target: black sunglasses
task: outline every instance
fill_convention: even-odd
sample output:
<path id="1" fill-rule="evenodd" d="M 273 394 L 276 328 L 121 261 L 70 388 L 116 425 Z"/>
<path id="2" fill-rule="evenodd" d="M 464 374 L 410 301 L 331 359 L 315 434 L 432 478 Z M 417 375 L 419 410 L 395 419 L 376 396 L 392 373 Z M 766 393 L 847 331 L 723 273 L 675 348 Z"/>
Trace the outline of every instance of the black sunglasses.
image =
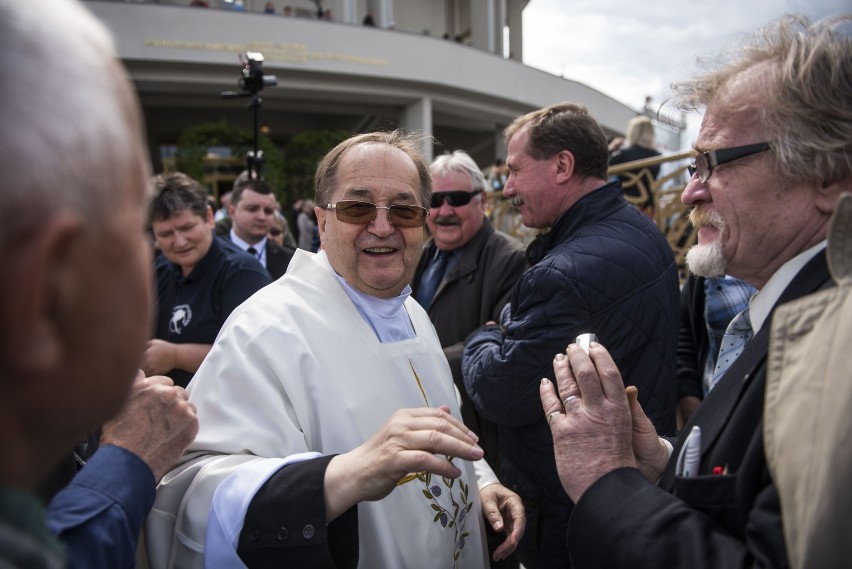
<path id="1" fill-rule="evenodd" d="M 470 192 L 466 191 L 452 191 L 433 193 L 431 200 L 431 208 L 438 208 L 442 206 L 445 201 L 452 207 L 459 207 L 467 205 L 473 197 L 482 192 L 482 189 Z"/>
<path id="2" fill-rule="evenodd" d="M 344 200 L 331 204 L 326 204 L 323 208 L 335 210 L 337 221 L 353 224 L 366 225 L 375 220 L 378 209 L 387 209 L 390 223 L 396 227 L 405 228 L 414 228 L 423 226 L 429 213 L 427 209 L 420 206 L 395 204 L 388 206 L 378 206 L 374 203 L 351 200 Z"/>
<path id="3" fill-rule="evenodd" d="M 687 166 L 690 176 L 698 176 L 699 181 L 703 183 L 707 181 L 711 175 L 714 168 L 722 164 L 750 156 L 770 149 L 769 143 L 760 143 L 701 152 L 696 155 L 693 163 Z"/>

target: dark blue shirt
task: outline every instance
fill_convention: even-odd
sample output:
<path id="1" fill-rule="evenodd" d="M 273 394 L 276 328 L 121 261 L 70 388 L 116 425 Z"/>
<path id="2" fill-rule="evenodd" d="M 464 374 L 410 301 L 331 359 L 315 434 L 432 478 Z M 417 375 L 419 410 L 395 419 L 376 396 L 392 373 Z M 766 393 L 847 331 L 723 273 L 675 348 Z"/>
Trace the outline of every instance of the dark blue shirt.
<path id="1" fill-rule="evenodd" d="M 158 307 L 168 302 L 171 308 L 165 311 L 157 310 L 156 338 L 179 344 L 212 344 L 225 321 L 232 311 L 255 292 L 271 282 L 269 275 L 258 260 L 235 245 L 214 235 L 209 251 L 186 277 L 182 277 L 180 266 L 173 263 L 161 255 L 155 262 Z M 165 374 L 172 378 L 176 385 L 187 386 L 194 373 L 174 369 Z M 167 318 L 167 322 L 161 322 L 163 315 Z"/>

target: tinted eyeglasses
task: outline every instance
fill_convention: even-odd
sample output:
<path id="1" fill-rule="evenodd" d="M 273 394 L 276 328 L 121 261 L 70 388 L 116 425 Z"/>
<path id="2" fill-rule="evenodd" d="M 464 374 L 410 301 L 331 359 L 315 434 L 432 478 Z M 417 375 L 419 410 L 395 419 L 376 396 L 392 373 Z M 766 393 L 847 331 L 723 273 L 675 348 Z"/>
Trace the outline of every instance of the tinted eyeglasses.
<path id="1" fill-rule="evenodd" d="M 275 228 L 271 228 L 268 233 L 273 236 L 278 236 L 282 234 L 283 232 L 282 230 Z"/>
<path id="2" fill-rule="evenodd" d="M 386 209 L 389 217 L 390 223 L 396 227 L 405 228 L 423 227 L 429 212 L 426 208 L 414 205 L 401 205 L 395 204 L 388 206 L 378 206 L 374 203 L 351 200 L 343 200 L 332 204 L 326 204 L 323 208 L 335 210 L 337 220 L 346 223 L 362 225 L 367 225 L 376 219 L 377 209 Z"/>
<path id="3" fill-rule="evenodd" d="M 473 197 L 482 192 L 481 189 L 470 192 L 466 191 L 452 191 L 433 193 L 431 200 L 431 208 L 438 208 L 442 206 L 445 201 L 452 207 L 459 207 L 467 205 Z"/>
<path id="4" fill-rule="evenodd" d="M 759 143 L 702 152 L 697 154 L 694 159 L 694 162 L 687 167 L 690 176 L 697 176 L 700 182 L 705 183 L 711 175 L 714 168 L 722 164 L 750 156 L 770 149 L 769 143 Z"/>

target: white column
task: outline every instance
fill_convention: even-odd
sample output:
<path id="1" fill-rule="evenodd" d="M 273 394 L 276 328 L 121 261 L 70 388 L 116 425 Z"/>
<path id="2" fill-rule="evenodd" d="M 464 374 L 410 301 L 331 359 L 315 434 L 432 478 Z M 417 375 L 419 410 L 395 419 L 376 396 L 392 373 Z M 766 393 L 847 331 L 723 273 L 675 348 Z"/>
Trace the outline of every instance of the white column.
<path id="1" fill-rule="evenodd" d="M 393 4 L 393 0 L 380 0 L 381 4 L 380 5 L 379 21 L 377 25 L 387 28 L 394 24 Z"/>
<path id="2" fill-rule="evenodd" d="M 431 98 L 424 97 L 406 106 L 403 118 L 403 127 L 410 131 L 422 132 L 431 136 L 433 131 L 432 116 L 432 103 Z M 431 161 L 433 157 L 433 145 L 429 142 L 424 142 L 423 151 L 428 161 Z"/>
<path id="3" fill-rule="evenodd" d="M 359 19 L 356 11 L 357 7 L 356 0 L 342 0 L 342 9 L 339 21 L 352 24 L 356 23 L 360 24 L 361 20 Z"/>
<path id="4" fill-rule="evenodd" d="M 510 30 L 509 37 L 509 50 L 511 58 L 518 61 L 523 61 L 523 33 L 522 29 L 523 19 L 523 9 L 526 7 L 528 0 L 508 0 L 508 6 L 507 19 Z"/>
<path id="5" fill-rule="evenodd" d="M 496 21 L 496 9 L 495 0 L 470 0 L 469 5 L 470 14 L 469 19 L 471 24 L 472 40 L 473 46 L 496 54 L 496 39 L 495 35 Z"/>
<path id="6" fill-rule="evenodd" d="M 495 151 L 495 156 L 501 158 L 505 161 L 507 157 L 507 148 L 503 131 L 501 128 L 495 135 L 494 145 Z"/>
<path id="7" fill-rule="evenodd" d="M 494 24 L 495 42 L 495 48 L 494 52 L 502 57 L 504 54 L 505 49 L 504 44 L 508 42 L 508 40 L 504 38 L 504 28 L 507 24 L 508 20 L 506 0 L 496 0 L 496 7 L 495 5 L 496 16 Z"/>

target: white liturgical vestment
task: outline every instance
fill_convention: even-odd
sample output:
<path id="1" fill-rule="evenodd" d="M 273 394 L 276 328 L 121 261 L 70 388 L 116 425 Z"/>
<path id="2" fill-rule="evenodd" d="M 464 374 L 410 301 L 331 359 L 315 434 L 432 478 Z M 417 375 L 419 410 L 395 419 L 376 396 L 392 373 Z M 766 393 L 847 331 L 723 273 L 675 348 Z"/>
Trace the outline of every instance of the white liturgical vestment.
<path id="1" fill-rule="evenodd" d="M 263 460 L 275 468 L 286 458 L 299 453 L 315 452 L 325 455 L 348 452 L 364 443 L 400 408 L 449 406 L 453 415 L 460 419 L 457 395 L 449 367 L 426 311 L 410 297 L 404 304 L 417 338 L 382 344 L 343 289 L 324 256 L 297 251 L 285 276 L 261 290 L 233 312 L 189 387 L 190 401 L 197 406 L 200 430 L 178 466 L 162 480 L 146 529 L 151 567 L 201 568 L 223 566 L 204 559 L 206 533 L 214 492 L 225 479 L 242 469 L 264 469 Z M 384 500 L 358 504 L 360 567 L 374 569 L 444 569 L 489 567 L 478 488 L 496 479 L 483 461 L 476 465 L 456 458 L 453 462 L 463 473 L 457 480 L 420 476 L 396 487 Z"/>

